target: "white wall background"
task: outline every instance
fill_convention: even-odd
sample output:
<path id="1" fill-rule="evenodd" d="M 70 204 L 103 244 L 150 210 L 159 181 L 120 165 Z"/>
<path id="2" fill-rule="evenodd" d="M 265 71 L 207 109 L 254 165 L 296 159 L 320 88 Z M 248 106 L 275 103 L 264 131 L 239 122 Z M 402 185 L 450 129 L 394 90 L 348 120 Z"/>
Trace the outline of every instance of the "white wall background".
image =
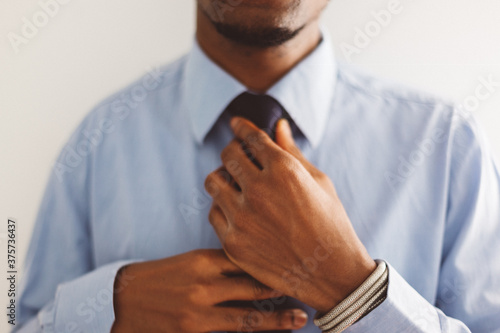
<path id="1" fill-rule="evenodd" d="M 17 54 L 9 41 L 8 33 L 12 32 L 22 36 L 23 18 L 33 22 L 33 17 L 40 14 L 41 8 L 38 0 L 1 0 L 0 8 L 0 277 L 6 273 L 6 226 L 8 217 L 17 218 L 18 234 L 19 266 L 25 256 L 37 210 L 52 164 L 66 140 L 87 112 L 99 101 L 146 72 L 148 68 L 166 63 L 187 51 L 193 39 L 195 0 L 153 0 L 143 1 L 121 0 L 68 0 L 26 44 L 20 44 Z M 491 76 L 500 83 L 500 2 L 496 0 L 400 0 L 401 13 L 392 16 L 390 23 L 370 39 L 369 43 L 349 60 L 374 73 L 453 99 L 459 103 L 475 93 L 479 78 Z M 323 18 L 338 48 L 343 43 L 354 45 L 356 28 L 362 29 L 374 19 L 371 12 L 387 8 L 391 0 L 333 0 Z M 483 125 L 497 156 L 500 156 L 500 86 L 496 91 L 473 112 Z M 6 304 L 6 279 L 0 278 L 0 305 Z M 6 319 L 3 314 L 0 318 L 0 332 L 7 331 Z M 344 58 L 343 53 L 337 49 L 338 58 Z"/>

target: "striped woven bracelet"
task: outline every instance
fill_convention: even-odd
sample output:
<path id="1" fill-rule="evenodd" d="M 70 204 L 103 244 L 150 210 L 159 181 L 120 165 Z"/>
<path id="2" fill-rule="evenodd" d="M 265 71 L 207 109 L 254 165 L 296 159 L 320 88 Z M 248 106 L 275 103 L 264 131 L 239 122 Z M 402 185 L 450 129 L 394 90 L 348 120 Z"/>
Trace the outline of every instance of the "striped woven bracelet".
<path id="1" fill-rule="evenodd" d="M 324 333 L 336 333 L 341 332 L 372 310 L 385 300 L 388 286 L 388 271 L 386 263 L 381 260 L 376 260 L 378 266 L 373 273 L 358 288 L 339 304 L 329 312 L 321 317 L 318 312 L 315 317 L 314 322 Z"/>

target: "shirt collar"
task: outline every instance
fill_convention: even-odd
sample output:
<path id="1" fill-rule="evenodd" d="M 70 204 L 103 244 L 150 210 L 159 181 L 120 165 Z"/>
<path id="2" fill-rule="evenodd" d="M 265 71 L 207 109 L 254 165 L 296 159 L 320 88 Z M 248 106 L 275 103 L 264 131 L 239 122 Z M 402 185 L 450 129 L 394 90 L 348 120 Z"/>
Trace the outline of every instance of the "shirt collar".
<path id="1" fill-rule="evenodd" d="M 305 58 L 268 90 L 268 94 L 280 102 L 313 147 L 318 145 L 324 132 L 334 92 L 337 76 L 337 67 L 330 38 L 327 32 L 323 28 L 322 33 L 323 38 L 321 43 Z M 237 96 L 248 89 L 206 56 L 196 41 L 187 59 L 185 78 L 185 99 L 191 121 L 192 129 L 196 140 L 201 143 L 229 103 Z"/>

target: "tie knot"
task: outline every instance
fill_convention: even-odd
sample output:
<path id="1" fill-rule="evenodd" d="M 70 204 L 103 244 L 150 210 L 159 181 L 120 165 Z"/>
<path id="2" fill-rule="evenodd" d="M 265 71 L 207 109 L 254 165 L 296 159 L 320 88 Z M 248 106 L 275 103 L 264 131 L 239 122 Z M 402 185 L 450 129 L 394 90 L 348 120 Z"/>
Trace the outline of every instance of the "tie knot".
<path id="1" fill-rule="evenodd" d="M 263 130 L 274 140 L 275 126 L 279 119 L 284 118 L 288 118 L 286 112 L 279 102 L 272 97 L 268 95 L 255 94 L 247 92 L 244 92 L 235 98 L 229 105 L 226 110 L 232 117 L 237 116 L 245 118 L 253 122 L 255 125 Z"/>

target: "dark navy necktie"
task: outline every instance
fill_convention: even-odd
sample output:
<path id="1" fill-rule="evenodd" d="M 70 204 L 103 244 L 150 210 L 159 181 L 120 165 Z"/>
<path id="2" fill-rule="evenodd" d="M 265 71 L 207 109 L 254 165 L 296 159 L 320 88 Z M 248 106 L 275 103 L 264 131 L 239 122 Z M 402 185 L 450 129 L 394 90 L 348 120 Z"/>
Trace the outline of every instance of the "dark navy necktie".
<path id="1" fill-rule="evenodd" d="M 262 129 L 274 140 L 275 138 L 275 127 L 279 119 L 284 118 L 290 119 L 287 113 L 278 101 L 269 95 L 255 94 L 248 92 L 244 92 L 236 97 L 228 106 L 226 110 L 232 117 L 237 116 L 245 118 L 253 122 L 258 127 Z"/>
<path id="2" fill-rule="evenodd" d="M 248 92 L 244 92 L 236 97 L 228 106 L 225 111 L 232 117 L 239 116 L 247 119 L 251 121 L 258 127 L 263 130 L 274 140 L 275 136 L 276 124 L 282 117 L 289 121 L 293 134 L 298 133 L 298 129 L 288 114 L 278 101 L 269 95 L 259 94 L 255 94 Z M 240 301 L 230 302 L 232 306 L 252 308 L 256 309 L 256 315 L 265 315 L 262 309 L 274 311 L 300 307 L 299 302 L 289 297 L 276 300 L 265 300 L 252 302 L 246 301 Z M 292 331 L 283 329 L 282 331 L 272 331 L 276 333 L 288 333 Z M 269 331 L 262 331 L 262 333 L 272 333 Z"/>

